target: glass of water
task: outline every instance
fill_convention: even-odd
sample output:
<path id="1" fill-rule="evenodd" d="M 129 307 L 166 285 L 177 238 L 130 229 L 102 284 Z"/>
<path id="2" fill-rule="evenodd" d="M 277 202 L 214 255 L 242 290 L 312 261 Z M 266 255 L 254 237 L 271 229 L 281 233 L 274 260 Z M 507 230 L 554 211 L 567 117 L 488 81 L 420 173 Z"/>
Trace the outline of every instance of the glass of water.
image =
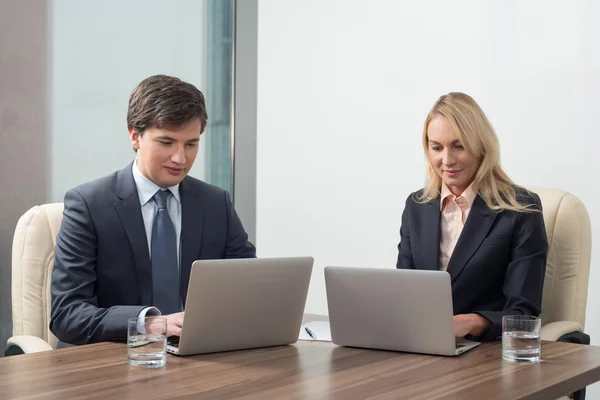
<path id="1" fill-rule="evenodd" d="M 163 317 L 148 317 L 144 318 L 132 318 L 128 320 L 127 341 L 128 361 L 129 365 L 149 367 L 163 367 L 166 363 L 167 327 L 167 319 Z"/>
<path id="2" fill-rule="evenodd" d="M 535 363 L 540 361 L 541 351 L 541 340 L 540 336 L 541 320 L 539 317 L 519 315 L 513 316 L 504 316 L 502 319 L 502 358 L 507 361 L 516 362 L 524 362 Z"/>

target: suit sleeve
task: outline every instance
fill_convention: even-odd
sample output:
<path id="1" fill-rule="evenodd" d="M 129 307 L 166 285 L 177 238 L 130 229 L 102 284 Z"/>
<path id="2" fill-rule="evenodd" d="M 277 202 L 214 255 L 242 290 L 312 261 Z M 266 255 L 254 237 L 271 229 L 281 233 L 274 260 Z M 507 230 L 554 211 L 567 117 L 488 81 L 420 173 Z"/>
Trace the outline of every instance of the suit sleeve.
<path id="1" fill-rule="evenodd" d="M 227 209 L 227 240 L 224 257 L 225 259 L 240 258 L 256 258 L 256 250 L 254 245 L 248 240 L 248 236 L 232 204 L 229 194 L 225 191 L 225 201 Z"/>
<path id="2" fill-rule="evenodd" d="M 402 221 L 400 231 L 400 242 L 398 245 L 397 269 L 415 269 L 415 265 L 413 259 L 410 238 L 410 231 L 409 216 L 411 211 L 412 195 L 407 198 L 404 210 L 402 216 Z"/>
<path id="3" fill-rule="evenodd" d="M 60 341 L 76 345 L 111 340 L 122 340 L 126 338 L 127 328 L 127 319 L 135 317 L 146 307 L 142 306 L 115 306 L 108 308 L 99 308 L 95 290 L 98 241 L 88 207 L 83 196 L 75 190 L 70 190 L 65 194 L 63 221 L 56 241 L 55 259 L 51 283 L 51 314 L 50 329 Z"/>
<path id="4" fill-rule="evenodd" d="M 475 311 L 486 318 L 492 323 L 487 332 L 482 336 L 480 340 L 494 340 L 501 336 L 502 316 L 507 315 L 526 315 L 539 316 L 541 312 L 543 285 L 545 274 L 548 245 L 540 200 L 537 196 L 534 201 L 540 211 L 534 212 L 518 213 L 517 225 L 514 233 L 511 259 L 506 272 L 503 287 L 503 293 L 506 300 L 502 311 Z"/>

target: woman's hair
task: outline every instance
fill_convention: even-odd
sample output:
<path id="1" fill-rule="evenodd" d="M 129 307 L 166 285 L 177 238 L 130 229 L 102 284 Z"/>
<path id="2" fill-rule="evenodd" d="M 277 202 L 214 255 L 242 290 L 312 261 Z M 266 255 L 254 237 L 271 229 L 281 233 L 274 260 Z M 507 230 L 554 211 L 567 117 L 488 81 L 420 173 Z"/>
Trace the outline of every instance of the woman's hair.
<path id="1" fill-rule="evenodd" d="M 440 115 L 446 118 L 453 128 L 458 140 L 468 153 L 481 162 L 474 178 L 474 185 L 489 208 L 495 211 L 510 210 L 521 212 L 535 211 L 537 207 L 533 204 L 522 204 L 517 198 L 516 186 L 500 166 L 500 159 L 499 144 L 497 136 L 486 116 L 475 100 L 466 94 L 458 92 L 453 92 L 442 96 L 437 100 L 428 114 L 424 124 L 423 135 L 423 147 L 428 162 L 426 183 L 422 194 L 417 200 L 421 202 L 427 202 L 440 196 L 442 180 L 429 159 L 429 142 L 427 131 L 429 123 L 435 116 Z"/>

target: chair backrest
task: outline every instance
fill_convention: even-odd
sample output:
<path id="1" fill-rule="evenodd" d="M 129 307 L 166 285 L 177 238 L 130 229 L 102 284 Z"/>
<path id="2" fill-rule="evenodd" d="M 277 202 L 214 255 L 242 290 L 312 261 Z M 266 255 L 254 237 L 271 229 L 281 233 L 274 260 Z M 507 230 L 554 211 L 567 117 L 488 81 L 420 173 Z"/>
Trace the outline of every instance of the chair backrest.
<path id="1" fill-rule="evenodd" d="M 542 188 L 530 189 L 541 197 L 544 220 L 548 239 L 549 247 L 543 295 L 542 312 L 542 324 L 558 321 L 576 321 L 585 327 L 585 318 L 591 255 L 591 225 L 588 213 L 581 201 L 571 194 L 562 190 Z"/>
<path id="2" fill-rule="evenodd" d="M 50 332 L 49 327 L 51 305 L 50 288 L 51 277 L 54 261 L 56 237 L 60 228 L 63 214 L 63 203 L 54 203 L 33 207 L 20 218 L 17 224 L 13 240 L 12 255 L 12 307 L 13 335 L 33 335 L 41 338 L 55 348 L 57 343 L 56 337 Z"/>

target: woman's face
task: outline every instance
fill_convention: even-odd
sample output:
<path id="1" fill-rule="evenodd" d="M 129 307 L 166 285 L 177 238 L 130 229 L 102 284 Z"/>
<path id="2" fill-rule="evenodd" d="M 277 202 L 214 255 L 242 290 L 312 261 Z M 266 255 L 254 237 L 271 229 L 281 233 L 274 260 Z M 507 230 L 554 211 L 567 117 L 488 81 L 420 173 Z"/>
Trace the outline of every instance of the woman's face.
<path id="1" fill-rule="evenodd" d="M 427 129 L 428 147 L 428 156 L 430 162 L 443 181 L 454 195 L 459 196 L 473 181 L 480 164 L 480 161 L 467 152 L 460 142 L 459 142 L 453 129 L 446 117 L 438 114 L 429 122 Z"/>

